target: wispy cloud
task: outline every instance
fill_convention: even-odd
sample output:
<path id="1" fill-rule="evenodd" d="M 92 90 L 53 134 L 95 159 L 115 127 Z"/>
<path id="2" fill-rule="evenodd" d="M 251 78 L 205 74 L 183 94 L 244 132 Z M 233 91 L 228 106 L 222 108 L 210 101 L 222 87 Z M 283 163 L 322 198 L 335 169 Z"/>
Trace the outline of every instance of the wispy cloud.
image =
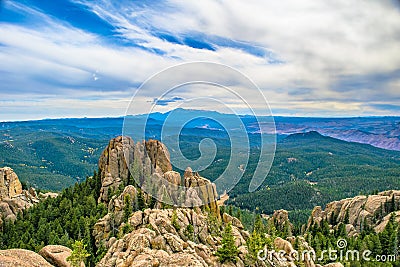
<path id="1" fill-rule="evenodd" d="M 184 98 L 180 97 L 174 97 L 166 99 L 161 99 L 155 98 L 153 99 L 152 104 L 157 105 L 164 106 L 168 106 L 168 104 L 173 103 L 184 100 Z"/>
<path id="2" fill-rule="evenodd" d="M 56 2 L 31 0 L 22 2 L 6 0 L 1 3 L 0 16 L 0 96 L 3 101 L 14 100 L 14 105 L 20 109 L 29 99 L 36 99 L 42 104 L 26 106 L 25 113 L 42 115 L 41 108 L 47 106 L 47 114 L 57 115 L 57 98 L 67 101 L 83 101 L 92 111 L 79 109 L 74 106 L 67 107 L 64 114 L 72 116 L 83 116 L 95 113 L 99 116 L 125 112 L 122 106 L 112 112 L 100 108 L 109 98 L 111 103 L 126 103 L 137 87 L 151 75 L 169 66 L 190 61 L 209 61 L 222 63 L 237 68 L 256 82 L 267 97 L 274 112 L 280 114 L 313 115 L 344 115 L 399 114 L 397 108 L 400 95 L 400 24 L 399 7 L 393 1 L 380 1 L 366 2 L 361 0 L 326 2 L 315 0 L 304 3 L 295 0 L 273 1 L 206 0 L 200 1 L 111 1 L 61 0 Z M 156 100 L 163 88 L 155 88 L 144 95 L 143 102 Z M 0 107 L 2 116 L 12 116 L 12 103 Z M 196 91 L 186 90 L 179 97 L 187 99 L 195 95 Z M 155 103 L 166 107 L 179 99 L 171 99 Z M 236 85 L 239 93 L 248 95 L 247 89 Z"/>

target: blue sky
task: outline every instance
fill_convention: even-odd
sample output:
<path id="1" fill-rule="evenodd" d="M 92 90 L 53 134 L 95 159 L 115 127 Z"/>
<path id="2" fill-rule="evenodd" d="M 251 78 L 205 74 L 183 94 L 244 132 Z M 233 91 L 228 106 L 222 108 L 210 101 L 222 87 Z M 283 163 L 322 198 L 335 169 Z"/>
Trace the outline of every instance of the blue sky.
<path id="1" fill-rule="evenodd" d="M 206 61 L 229 65 L 245 74 L 257 84 L 269 102 L 273 114 L 292 116 L 345 116 L 400 115 L 400 9 L 398 1 L 375 1 L 349 0 L 327 1 L 311 0 L 307 2 L 294 0 L 270 1 L 211 0 L 193 1 L 139 1 L 31 0 L 17 1 L 1 0 L 0 5 L 0 121 L 66 117 L 94 117 L 123 115 L 135 91 L 146 79 L 168 67 L 192 61 Z M 161 83 L 159 88 L 147 89 L 136 104 L 138 113 L 145 113 L 150 105 L 158 104 L 159 111 L 167 111 L 196 96 L 196 90 L 182 90 L 181 94 L 159 99 L 165 90 Z M 226 105 L 240 105 L 236 99 L 217 94 L 213 88 L 201 88 L 203 94 L 215 98 L 220 97 Z M 260 108 L 251 91 L 236 84 L 235 90 L 238 94 L 251 101 L 254 109 Z M 202 102 L 202 106 L 192 108 L 213 109 Z M 184 76 L 191 73 L 179 73 Z"/>

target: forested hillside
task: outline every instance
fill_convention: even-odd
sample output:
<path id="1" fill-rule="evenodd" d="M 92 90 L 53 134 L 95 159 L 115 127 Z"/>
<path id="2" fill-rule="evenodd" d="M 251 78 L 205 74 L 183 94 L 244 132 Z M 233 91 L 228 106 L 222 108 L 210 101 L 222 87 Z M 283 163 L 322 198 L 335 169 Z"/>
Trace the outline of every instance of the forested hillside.
<path id="1" fill-rule="evenodd" d="M 323 136 L 316 132 L 290 135 L 277 144 L 277 150 L 272 168 L 261 189 L 254 193 L 247 193 L 246 180 L 248 183 L 252 173 L 251 165 L 240 185 L 235 188 L 231 194 L 231 203 L 250 210 L 258 209 L 265 213 L 271 213 L 276 209 L 283 208 L 289 210 L 310 209 L 316 205 L 323 205 L 331 201 L 354 196 L 360 194 L 370 194 L 374 191 L 381 191 L 400 188 L 400 153 L 395 151 L 389 151 L 362 144 L 347 142 Z M 249 163 L 254 164 L 255 160 Z"/>
<path id="2" fill-rule="evenodd" d="M 230 203 L 252 211 L 257 209 L 264 213 L 272 213 L 274 209 L 284 208 L 290 210 L 308 210 L 317 205 L 323 205 L 332 200 L 354 196 L 360 193 L 371 193 L 371 191 L 400 188 L 400 152 L 385 150 L 362 144 L 347 142 L 321 135 L 315 132 L 279 136 L 273 165 L 269 174 L 259 191 L 253 194 L 248 194 L 248 185 L 258 161 L 259 151 L 259 139 L 257 135 L 249 133 L 251 148 L 250 161 L 242 179 L 230 193 Z M 122 119 L 92 119 L 48 120 L 33 122 L 4 123 L 1 129 L 0 162 L 1 166 L 11 166 L 18 174 L 21 181 L 40 190 L 48 190 L 59 191 L 82 180 L 96 168 L 99 156 L 110 138 L 119 134 L 122 126 Z M 215 180 L 227 166 L 230 153 L 229 137 L 226 132 L 191 126 L 182 130 L 180 136 L 180 146 L 183 154 L 190 159 L 197 159 L 201 152 L 197 149 L 200 141 L 205 138 L 211 138 L 217 145 L 217 155 L 212 165 L 200 174 Z M 156 120 L 148 133 L 156 135 L 159 131 Z"/>
<path id="3" fill-rule="evenodd" d="M 106 214 L 107 208 L 103 203 L 97 204 L 101 183 L 100 178 L 95 171 L 93 177 L 89 177 L 83 182 L 67 188 L 56 198 L 48 198 L 34 207 L 27 210 L 23 213 L 20 213 L 15 223 L 9 222 L 4 223 L 0 232 L 0 249 L 13 248 L 22 248 L 38 252 L 40 249 L 49 244 L 71 247 L 75 240 L 83 240 L 88 251 L 91 255 L 88 260 L 93 265 L 97 256 L 103 252 L 97 251 L 94 245 L 94 240 L 92 234 L 93 226 L 100 218 Z"/>

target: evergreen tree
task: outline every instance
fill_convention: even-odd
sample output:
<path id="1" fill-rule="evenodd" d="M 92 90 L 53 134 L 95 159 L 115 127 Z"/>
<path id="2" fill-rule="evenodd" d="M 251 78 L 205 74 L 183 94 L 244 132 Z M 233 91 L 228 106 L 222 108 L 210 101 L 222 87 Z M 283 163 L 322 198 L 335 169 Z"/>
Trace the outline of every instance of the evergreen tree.
<path id="1" fill-rule="evenodd" d="M 232 231 L 232 226 L 230 222 L 225 228 L 222 237 L 222 242 L 221 240 L 222 245 L 217 251 L 215 254 L 219 259 L 221 263 L 227 262 L 231 262 L 236 263 L 236 259 L 238 254 L 238 250 L 236 246 L 235 247 L 235 242 L 234 237 Z"/>
<path id="2" fill-rule="evenodd" d="M 86 258 L 90 256 L 86 249 L 86 245 L 82 241 L 76 240 L 73 245 L 72 243 L 72 248 L 73 248 L 70 256 L 66 258 L 68 259 L 67 260 L 71 265 L 73 267 L 80 267 L 82 262 L 85 262 Z"/>
<path id="3" fill-rule="evenodd" d="M 174 210 L 172 215 L 171 222 L 172 226 L 174 226 L 174 227 L 178 232 L 181 228 L 178 222 L 178 218 L 177 215 L 176 210 Z"/>
<path id="4" fill-rule="evenodd" d="M 125 223 L 129 221 L 128 220 L 131 215 L 133 210 L 132 211 L 132 206 L 131 202 L 130 195 L 125 195 L 124 198 L 124 204 L 123 215 L 123 219 Z"/>
<path id="5" fill-rule="evenodd" d="M 262 235 L 258 232 L 255 230 L 254 230 L 246 242 L 249 254 L 248 256 L 250 261 L 253 263 L 256 261 L 257 261 L 257 257 L 260 250 L 263 250 L 265 245 L 266 245 L 265 238 L 262 238 Z"/>
<path id="6" fill-rule="evenodd" d="M 229 205 L 227 213 L 232 216 L 233 216 L 233 209 L 232 205 Z"/>
<path id="7" fill-rule="evenodd" d="M 291 226 L 289 222 L 290 221 L 286 221 L 284 225 L 283 232 L 282 234 L 283 238 L 288 238 L 286 237 L 292 236 L 292 231 Z"/>
<path id="8" fill-rule="evenodd" d="M 340 237 L 345 238 L 347 237 L 347 233 L 345 224 L 344 223 L 340 223 L 337 230 L 336 231 L 335 235 L 337 238 Z"/>
<path id="9" fill-rule="evenodd" d="M 396 211 L 396 205 L 394 195 L 394 193 L 391 199 L 389 207 L 390 207 L 389 210 L 390 208 L 389 212 L 393 212 Z"/>
<path id="10" fill-rule="evenodd" d="M 349 211 L 347 208 L 344 219 L 344 224 L 349 224 Z"/>
<path id="11" fill-rule="evenodd" d="M 258 233 L 263 233 L 265 231 L 265 227 L 262 221 L 262 219 L 260 215 L 261 214 L 257 214 L 254 222 L 253 230 Z"/>
<path id="12" fill-rule="evenodd" d="M 139 187 L 137 194 L 137 208 L 138 210 L 142 210 L 146 208 L 146 207 L 142 191 Z"/>
<path id="13" fill-rule="evenodd" d="M 242 216 L 241 211 L 242 210 L 238 209 L 237 210 L 235 217 L 239 219 L 241 222 L 242 220 Z"/>
<path id="14" fill-rule="evenodd" d="M 392 213 L 388 222 L 384 230 L 380 233 L 379 237 L 382 247 L 383 253 L 387 255 L 389 255 L 395 253 L 397 249 L 398 244 L 397 239 L 397 234 L 398 236 L 397 229 L 398 227 L 396 222 L 394 213 Z"/>

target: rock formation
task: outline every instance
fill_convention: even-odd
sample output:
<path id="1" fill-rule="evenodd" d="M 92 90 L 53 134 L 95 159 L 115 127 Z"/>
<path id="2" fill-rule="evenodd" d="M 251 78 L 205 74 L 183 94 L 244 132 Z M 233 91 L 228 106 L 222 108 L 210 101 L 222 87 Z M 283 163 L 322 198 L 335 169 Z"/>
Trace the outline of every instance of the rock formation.
<path id="1" fill-rule="evenodd" d="M 22 186 L 17 176 L 14 171 L 10 168 L 9 167 L 5 167 L 0 169 L 0 201 L 7 198 L 11 198 L 15 196 L 20 195 L 22 192 Z"/>
<path id="2" fill-rule="evenodd" d="M 220 211 L 217 201 L 218 196 L 216 190 L 215 184 L 193 172 L 190 168 L 186 169 L 183 179 L 178 172 L 172 171 L 172 167 L 169 160 L 169 153 L 167 149 L 161 142 L 153 140 L 136 144 L 128 137 L 118 137 L 110 141 L 109 145 L 103 152 L 99 162 L 102 184 L 99 201 L 108 201 L 108 214 L 101 219 L 95 224 L 93 232 L 97 246 L 103 245 L 108 242 L 109 238 L 122 227 L 125 202 L 125 196 L 129 195 L 133 211 L 144 207 L 139 207 L 139 198 L 141 198 L 145 205 L 157 209 L 169 206 L 180 206 L 195 207 L 196 212 L 201 213 L 201 208 L 209 211 L 218 219 L 220 219 Z M 122 185 L 129 180 L 135 185 L 127 185 L 121 194 L 110 197 L 107 192 L 114 190 Z M 145 192 L 150 192 L 157 200 L 153 207 L 150 202 L 155 199 Z M 134 173 L 131 174 L 127 168 L 128 164 L 125 162 L 130 162 L 131 169 Z M 128 177 L 132 175 L 136 177 L 134 182 Z M 130 158 L 124 162 L 124 155 Z M 122 151 L 126 148 L 125 155 Z M 112 162 L 117 160 L 117 164 Z M 137 187 L 139 183 L 142 187 Z"/>
<path id="3" fill-rule="evenodd" d="M 125 196 L 129 196 L 132 202 L 136 201 L 137 195 L 137 190 L 133 185 L 128 185 L 124 190 L 119 196 L 114 196 L 110 201 L 108 207 L 108 214 L 99 220 L 94 226 L 93 235 L 96 241 L 96 245 L 99 247 L 105 243 L 109 239 L 110 235 L 114 235 L 121 225 L 123 221 L 123 209 L 125 204 L 124 201 Z"/>
<path id="4" fill-rule="evenodd" d="M 139 187 L 145 194 L 144 199 L 149 200 L 152 196 L 160 202 L 154 207 L 159 208 L 164 204 L 172 206 L 203 206 L 208 208 L 219 215 L 219 209 L 216 201 L 218 197 L 216 190 L 215 185 L 207 179 L 200 176 L 189 168 L 186 171 L 183 180 L 178 172 L 172 171 L 168 150 L 161 142 L 154 140 L 150 140 L 135 144 L 131 138 L 121 136 L 111 140 L 101 156 L 99 162 L 99 167 L 102 183 L 99 200 L 101 202 L 108 203 L 116 191 L 120 188 L 122 192 L 124 186 L 131 184 Z"/>
<path id="5" fill-rule="evenodd" d="M 170 155 L 167 149 L 164 144 L 156 140 L 151 140 L 151 139 L 145 142 L 146 151 L 151 161 L 153 168 L 156 172 L 163 173 L 173 170 L 170 161 Z"/>
<path id="6" fill-rule="evenodd" d="M 214 254 L 221 240 L 221 233 L 226 223 L 232 223 L 233 231 L 237 245 L 243 251 L 247 251 L 244 247 L 248 234 L 239 220 L 226 214 L 221 218 L 220 210 L 217 201 L 218 196 L 215 185 L 205 178 L 194 172 L 188 166 L 182 178 L 179 173 L 172 170 L 168 150 L 160 141 L 151 140 L 135 144 L 129 137 L 117 137 L 111 141 L 102 154 L 99 163 L 102 184 L 99 201 L 107 203 L 109 213 L 95 224 L 93 232 L 97 247 L 103 246 L 109 251 L 97 266 L 175 266 L 212 266 L 217 264 L 217 260 Z M 127 199 L 135 212 L 124 222 L 126 203 Z M 125 186 L 121 194 L 108 194 L 121 187 Z M 149 208 L 142 210 L 140 202 Z M 243 266 L 244 253 L 242 253 L 240 261 Z"/>
<path id="7" fill-rule="evenodd" d="M 72 250 L 64 246 L 58 245 L 47 245 L 40 250 L 39 253 L 43 258 L 53 265 L 57 267 L 69 267 L 71 266 L 69 262 L 67 262 L 67 257 L 70 257 Z"/>
<path id="8" fill-rule="evenodd" d="M 179 208 L 175 209 L 147 209 L 143 211 L 137 211 L 129 218 L 128 223 L 132 231 L 118 238 L 112 237 L 107 244 L 108 252 L 98 265 L 99 267 L 104 266 L 218 266 L 218 261 L 214 254 L 221 241 L 220 233 L 224 227 L 224 223 L 220 220 L 210 221 L 209 214 L 202 212 L 197 212 L 193 209 L 187 208 Z M 236 244 L 240 251 L 248 251 L 245 247 L 245 239 L 249 236 L 238 219 L 231 217 L 227 221 L 235 221 L 232 226 Z M 243 260 L 245 260 L 245 254 L 240 252 L 237 266 L 243 266 Z"/>
<path id="9" fill-rule="evenodd" d="M 308 228 L 314 223 L 320 224 L 321 220 L 326 220 L 332 227 L 340 223 L 345 223 L 347 231 L 349 235 L 355 235 L 359 233 L 362 228 L 366 225 L 374 227 L 377 232 L 382 231 L 386 225 L 390 217 L 387 207 L 392 201 L 396 207 L 400 207 L 400 191 L 393 190 L 367 196 L 361 195 L 355 197 L 332 202 L 327 204 L 324 210 L 319 206 L 315 207 L 308 222 L 307 227 Z M 400 214 L 398 211 L 396 214 L 398 222 L 400 220 Z"/>
<path id="10" fill-rule="evenodd" d="M 193 173 L 192 169 L 189 167 L 185 170 L 184 177 L 184 183 L 186 188 L 188 188 L 186 195 L 186 206 L 191 206 L 190 201 L 193 201 L 194 197 L 190 195 L 190 188 L 195 189 L 197 197 L 201 200 L 200 205 L 194 203 L 193 207 L 194 206 L 204 206 L 219 216 L 220 212 L 219 211 L 219 207 L 216 201 L 218 196 L 215 184 L 210 182 L 208 179 L 202 177 L 197 173 Z"/>
<path id="11" fill-rule="evenodd" d="M 218 196 L 215 185 L 188 167 L 185 171 L 183 177 L 172 169 L 167 148 L 160 142 L 153 140 L 135 144 L 129 137 L 117 137 L 111 141 L 103 153 L 99 162 L 102 184 L 99 201 L 108 204 L 108 214 L 99 220 L 94 226 L 93 234 L 96 246 L 104 248 L 108 251 L 98 264 L 98 267 L 114 266 L 118 267 L 127 266 L 243 266 L 249 263 L 246 241 L 250 235 L 244 228 L 240 220 L 225 213 L 221 214 L 217 200 Z M 219 263 L 215 253 L 221 245 L 221 234 L 227 224 L 231 224 L 236 247 L 239 251 L 236 263 Z M 289 230 L 293 227 L 289 220 L 287 211 L 281 210 L 275 212 L 269 220 Z M 290 254 L 293 250 L 292 242 L 295 238 L 288 239 L 276 238 L 274 242 L 275 247 L 283 250 Z M 273 260 L 274 267 L 296 266 L 293 259 L 288 258 L 282 262 L 276 254 Z M 312 260 L 308 258 L 306 266 L 316 267 Z M 300 238 L 302 247 L 309 248 L 305 240 Z M 109 192 L 117 189 L 122 193 L 109 195 Z M 126 210 L 133 210 L 128 219 L 126 215 Z M 260 266 L 269 266 L 262 262 Z M 140 207 L 141 203 L 145 206 Z"/>
<path id="12" fill-rule="evenodd" d="M 102 184 L 99 201 L 108 204 L 108 214 L 99 220 L 94 226 L 93 234 L 96 246 L 105 248 L 107 252 L 97 267 L 108 266 L 242 266 L 248 261 L 246 241 L 250 235 L 244 229 L 240 220 L 225 213 L 221 214 L 218 202 L 218 197 L 215 185 L 188 167 L 185 171 L 183 177 L 172 169 L 167 148 L 159 141 L 151 140 L 135 144 L 130 137 L 117 137 L 109 142 L 107 148 L 103 152 L 99 161 L 99 166 Z M 215 253 L 221 245 L 221 234 L 226 224 L 231 224 L 236 247 L 239 251 L 236 264 L 230 263 L 220 264 Z M 276 224 L 291 230 L 293 226 L 289 221 L 288 212 L 284 210 L 279 210 L 274 213 L 270 219 Z M 274 243 L 276 247 L 291 253 L 293 249 L 291 241 L 276 238 Z M 281 262 L 276 254 L 273 263 L 277 266 L 296 266 L 291 258 Z M 310 258 L 306 265 L 312 267 L 316 266 Z M 127 220 L 126 210 L 134 210 Z M 303 238 L 302 247 L 309 246 Z M 264 262 L 259 266 L 267 266 Z M 115 190 L 122 193 L 115 194 Z M 132 205 L 128 209 L 125 205 Z"/>
<path id="13" fill-rule="evenodd" d="M 150 140 L 135 144 L 133 140 L 129 137 L 124 137 L 120 136 L 111 140 L 99 159 L 99 166 L 102 183 L 100 194 L 99 201 L 108 203 L 109 199 L 109 193 L 116 190 L 121 184 L 127 184 L 130 179 L 134 179 L 137 184 L 142 184 L 146 178 L 156 173 L 162 175 L 166 172 L 171 171 L 172 167 L 169 161 L 169 154 L 166 148 L 161 142 L 154 140 Z M 136 173 L 130 173 L 131 169 Z"/>
<path id="14" fill-rule="evenodd" d="M 39 201 L 36 191 L 32 188 L 28 190 L 23 190 L 21 183 L 18 178 L 16 174 L 10 167 L 0 168 L 0 226 L 3 220 L 9 220 L 14 221 L 18 213 L 25 209 L 30 207 Z"/>
<path id="15" fill-rule="evenodd" d="M 0 267 L 14 267 L 16 266 L 21 267 L 54 267 L 43 258 L 43 257 L 36 253 L 32 251 L 21 249 L 10 249 L 8 250 L 0 250 Z"/>
<path id="16" fill-rule="evenodd" d="M 99 201 L 108 202 L 109 198 L 108 194 L 112 190 L 116 190 L 121 183 L 128 180 L 129 176 L 129 172 L 127 163 L 125 159 L 124 152 L 124 148 L 128 150 L 133 150 L 134 146 L 132 139 L 128 138 L 117 137 L 117 138 L 111 140 L 106 148 L 102 153 L 98 164 L 100 172 L 102 184 L 101 188 L 100 193 Z"/>

